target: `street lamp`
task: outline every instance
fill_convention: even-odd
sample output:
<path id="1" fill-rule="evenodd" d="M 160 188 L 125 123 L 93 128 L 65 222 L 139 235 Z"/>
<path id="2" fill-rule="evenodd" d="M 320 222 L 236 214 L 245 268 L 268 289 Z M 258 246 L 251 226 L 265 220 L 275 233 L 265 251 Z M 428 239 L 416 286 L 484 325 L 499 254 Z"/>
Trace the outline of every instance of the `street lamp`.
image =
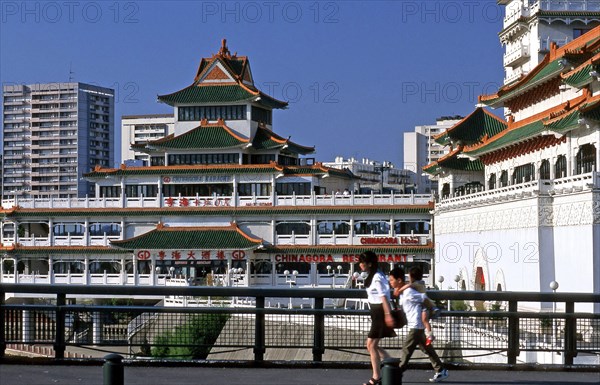
<path id="1" fill-rule="evenodd" d="M 384 172 L 390 169 L 391 168 L 391 163 L 387 161 L 385 161 L 381 164 L 376 164 L 374 165 L 374 169 L 375 171 L 380 173 L 381 175 L 381 189 L 380 193 L 382 194 L 385 192 L 383 191 L 384 185 Z"/>
<path id="2" fill-rule="evenodd" d="M 289 269 L 284 271 L 285 278 L 285 282 L 288 283 L 290 288 L 291 288 L 296 285 L 296 278 L 298 274 L 297 270 L 292 271 L 292 277 L 289 277 L 290 273 Z M 290 297 L 288 306 L 291 310 L 292 306 L 292 297 Z"/>
<path id="3" fill-rule="evenodd" d="M 556 294 L 556 290 L 558 289 L 559 285 L 557 281 L 551 281 L 549 285 L 550 289 L 553 290 L 553 293 Z M 553 318 L 553 345 L 556 344 L 556 320 L 557 319 Z M 556 299 L 553 299 L 553 314 L 556 313 Z"/>
<path id="4" fill-rule="evenodd" d="M 438 278 L 438 282 L 440 283 L 440 290 L 444 290 L 443 289 L 444 276 L 440 275 Z"/>

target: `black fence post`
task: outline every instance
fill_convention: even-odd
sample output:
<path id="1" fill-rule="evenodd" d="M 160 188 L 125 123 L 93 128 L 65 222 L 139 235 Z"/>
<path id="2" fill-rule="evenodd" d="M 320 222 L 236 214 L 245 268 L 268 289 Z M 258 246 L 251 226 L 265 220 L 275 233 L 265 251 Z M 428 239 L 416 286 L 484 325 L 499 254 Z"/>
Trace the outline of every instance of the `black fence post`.
<path id="1" fill-rule="evenodd" d="M 324 333 L 325 325 L 324 318 L 325 320 L 324 313 L 320 312 L 315 314 L 314 323 L 314 334 L 313 357 L 313 361 L 317 362 L 321 362 L 325 349 L 325 344 L 324 342 L 325 338 Z M 315 298 L 314 307 L 315 310 L 323 310 L 324 306 L 324 298 L 320 297 Z"/>
<path id="2" fill-rule="evenodd" d="M 64 307 L 66 303 L 66 294 L 62 293 L 57 294 L 56 313 L 56 332 L 54 348 L 55 352 L 55 358 L 60 359 L 64 359 L 65 347 L 65 337 L 66 333 L 65 326 L 65 320 L 66 312 Z"/>
<path id="3" fill-rule="evenodd" d="M 573 317 L 574 309 L 574 302 L 566 302 L 565 311 L 566 316 L 565 319 L 564 342 L 564 365 L 573 365 L 574 358 L 577 354 L 577 338 L 576 334 L 577 326 L 576 324 L 577 320 Z"/>
<path id="4" fill-rule="evenodd" d="M 388 358 L 382 361 L 382 366 L 381 375 L 382 381 L 381 385 L 402 385 L 402 371 L 399 366 L 400 364 L 400 359 L 394 358 Z"/>
<path id="5" fill-rule="evenodd" d="M 5 315 L 6 309 L 4 308 L 5 302 L 5 292 L 2 290 L 0 290 L 0 358 L 4 358 L 6 348 L 5 329 Z"/>
<path id="6" fill-rule="evenodd" d="M 266 351 L 265 338 L 265 315 L 264 311 L 265 307 L 265 297 L 256 297 L 256 308 L 255 335 L 254 360 L 258 362 L 264 360 L 264 355 Z"/>
<path id="7" fill-rule="evenodd" d="M 517 301 L 509 301 L 508 331 L 508 347 L 507 356 L 509 365 L 515 365 L 517 362 L 517 358 L 520 352 L 519 347 L 519 320 L 518 315 L 513 314 L 517 311 L 518 305 Z"/>
<path id="8" fill-rule="evenodd" d="M 123 357 L 117 354 L 109 354 L 104 357 L 105 361 L 103 368 L 103 385 L 124 385 L 124 367 L 122 361 Z"/>

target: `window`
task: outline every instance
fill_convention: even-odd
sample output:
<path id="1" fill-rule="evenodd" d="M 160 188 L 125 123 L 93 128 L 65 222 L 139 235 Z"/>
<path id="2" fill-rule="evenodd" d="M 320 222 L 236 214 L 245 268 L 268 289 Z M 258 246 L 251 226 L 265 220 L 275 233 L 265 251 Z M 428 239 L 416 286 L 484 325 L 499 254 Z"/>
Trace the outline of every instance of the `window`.
<path id="1" fill-rule="evenodd" d="M 566 156 L 564 155 L 559 155 L 557 158 L 555 165 L 555 178 L 562 178 L 567 176 L 567 165 Z"/>
<path id="2" fill-rule="evenodd" d="M 105 233 L 108 236 L 119 236 L 121 232 L 121 228 L 120 224 L 114 223 L 94 223 L 89 226 L 89 236 L 104 236 Z"/>
<path id="3" fill-rule="evenodd" d="M 140 196 L 149 197 L 154 197 L 158 195 L 158 185 L 126 185 L 125 189 L 125 193 L 127 197 L 142 197 Z"/>
<path id="4" fill-rule="evenodd" d="M 210 120 L 212 121 L 220 119 L 227 120 L 246 120 L 246 105 L 234 105 L 232 106 L 201 106 L 179 107 L 178 110 L 178 121 L 200 121 L 204 119 Z"/>
<path id="5" fill-rule="evenodd" d="M 576 28 L 574 29 L 573 30 L 573 39 L 575 39 L 590 31 L 592 29 L 588 29 Z"/>
<path id="6" fill-rule="evenodd" d="M 354 226 L 355 234 L 359 235 L 382 234 L 386 234 L 386 235 L 390 233 L 390 226 L 389 222 L 385 221 L 372 221 L 366 220 L 364 221 L 357 221 Z"/>
<path id="7" fill-rule="evenodd" d="M 273 124 L 272 123 L 272 111 L 253 106 L 251 108 L 251 121 L 262 122 L 269 125 Z"/>
<path id="8" fill-rule="evenodd" d="M 333 234 L 335 231 L 335 234 L 350 234 L 350 226 L 349 222 L 343 221 L 319 221 L 317 225 L 317 230 L 318 234 Z"/>
<path id="9" fill-rule="evenodd" d="M 589 173 L 595 171 L 596 167 L 596 147 L 592 144 L 586 144 L 581 146 L 577 154 L 576 159 L 576 167 L 575 169 L 577 174 Z"/>
<path id="10" fill-rule="evenodd" d="M 276 183 L 276 191 L 278 195 L 311 195 L 311 184 L 308 182 L 304 183 Z"/>
<path id="11" fill-rule="evenodd" d="M 271 183 L 239 183 L 238 186 L 238 194 L 241 196 L 250 196 L 254 195 L 261 196 L 271 196 Z"/>
<path id="12" fill-rule="evenodd" d="M 395 234 L 399 235 L 412 234 L 428 234 L 430 230 L 430 225 L 428 222 L 418 221 L 395 221 L 394 226 L 394 230 Z"/>
<path id="13" fill-rule="evenodd" d="M 488 189 L 491 190 L 495 189 L 496 187 L 496 175 L 495 173 L 491 173 L 489 178 L 488 181 Z"/>
<path id="14" fill-rule="evenodd" d="M 550 179 L 550 164 L 549 160 L 545 159 L 541 161 L 541 163 L 539 171 L 539 179 Z"/>
<path id="15" fill-rule="evenodd" d="M 291 235 L 293 234 L 298 235 L 306 235 L 310 234 L 310 226 L 308 222 L 280 222 L 276 224 L 276 235 Z"/>
<path id="16" fill-rule="evenodd" d="M 512 176 L 512 185 L 523 183 L 530 181 L 534 179 L 534 165 L 530 163 L 531 164 L 527 164 L 515 167 Z"/>

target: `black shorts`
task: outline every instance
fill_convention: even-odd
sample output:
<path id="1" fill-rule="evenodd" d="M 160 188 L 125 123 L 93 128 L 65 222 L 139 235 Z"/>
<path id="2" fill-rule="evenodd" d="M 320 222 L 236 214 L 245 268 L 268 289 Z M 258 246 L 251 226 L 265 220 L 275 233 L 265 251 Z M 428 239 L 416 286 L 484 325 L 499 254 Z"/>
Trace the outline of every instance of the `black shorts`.
<path id="1" fill-rule="evenodd" d="M 385 323 L 384 309 L 382 304 L 370 304 L 371 326 L 368 336 L 370 338 L 376 338 L 395 337 L 397 336 L 393 328 L 388 327 Z"/>

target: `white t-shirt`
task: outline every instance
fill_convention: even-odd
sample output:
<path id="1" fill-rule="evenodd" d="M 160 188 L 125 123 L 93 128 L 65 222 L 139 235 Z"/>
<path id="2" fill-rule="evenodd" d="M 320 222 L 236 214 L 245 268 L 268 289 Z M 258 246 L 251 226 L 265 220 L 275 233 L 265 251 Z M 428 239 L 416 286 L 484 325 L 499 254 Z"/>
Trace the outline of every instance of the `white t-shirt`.
<path id="1" fill-rule="evenodd" d="M 386 296 L 388 301 L 390 301 L 390 289 L 389 284 L 385 276 L 381 272 L 377 272 L 373 277 L 372 281 L 370 286 L 366 288 L 367 293 L 368 297 L 368 302 L 374 304 L 382 304 L 382 296 Z"/>
<path id="2" fill-rule="evenodd" d="M 420 293 L 411 287 L 405 290 L 402 294 L 400 298 L 400 302 L 406 315 L 407 319 L 407 325 L 409 329 L 423 329 L 425 328 L 423 323 L 421 314 L 422 312 L 422 303 L 427 297 L 425 293 Z"/>

